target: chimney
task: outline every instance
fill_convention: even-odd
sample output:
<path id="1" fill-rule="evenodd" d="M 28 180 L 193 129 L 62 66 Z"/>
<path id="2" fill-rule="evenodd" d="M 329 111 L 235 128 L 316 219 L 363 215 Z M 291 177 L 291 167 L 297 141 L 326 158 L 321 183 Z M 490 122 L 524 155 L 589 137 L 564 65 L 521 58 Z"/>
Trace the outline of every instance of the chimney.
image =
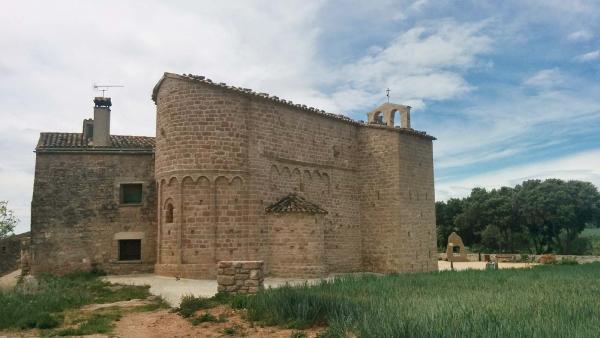
<path id="1" fill-rule="evenodd" d="M 94 107 L 93 133 L 92 137 L 94 146 L 110 146 L 110 113 L 111 99 L 107 97 L 95 97 L 94 102 L 95 106 Z"/>
<path id="2" fill-rule="evenodd" d="M 404 106 L 404 109 L 399 110 L 400 112 L 401 122 L 400 127 L 403 128 L 407 129 L 411 129 L 410 118 L 410 111 L 411 107 L 409 106 Z"/>
<path id="3" fill-rule="evenodd" d="M 84 144 L 87 145 L 93 140 L 93 119 L 84 119 L 83 122 L 83 136 Z"/>

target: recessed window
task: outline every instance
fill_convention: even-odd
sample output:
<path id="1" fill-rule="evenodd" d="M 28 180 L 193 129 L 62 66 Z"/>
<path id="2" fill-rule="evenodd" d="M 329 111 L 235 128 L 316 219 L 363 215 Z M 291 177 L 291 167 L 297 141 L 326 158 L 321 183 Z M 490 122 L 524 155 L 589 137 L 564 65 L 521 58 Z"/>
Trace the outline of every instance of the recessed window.
<path id="1" fill-rule="evenodd" d="M 119 240 L 119 261 L 137 261 L 141 260 L 141 239 L 136 239 L 134 240 Z"/>
<path id="2" fill-rule="evenodd" d="M 170 202 L 168 205 L 167 203 L 165 214 L 165 223 L 173 223 L 173 214 L 174 208 L 172 204 Z"/>
<path id="3" fill-rule="evenodd" d="M 142 204 L 142 184 L 121 184 L 121 204 Z"/>

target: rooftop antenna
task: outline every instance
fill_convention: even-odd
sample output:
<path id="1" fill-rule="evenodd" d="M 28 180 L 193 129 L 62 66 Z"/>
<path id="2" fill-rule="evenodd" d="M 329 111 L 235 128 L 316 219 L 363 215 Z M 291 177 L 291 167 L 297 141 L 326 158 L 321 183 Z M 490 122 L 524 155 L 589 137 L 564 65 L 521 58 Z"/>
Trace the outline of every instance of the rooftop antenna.
<path id="1" fill-rule="evenodd" d="M 102 92 L 102 97 L 106 96 L 105 95 L 105 92 L 109 90 L 109 88 L 121 87 L 125 87 L 122 85 L 97 85 L 95 82 L 93 85 L 93 89 L 96 90 L 98 90 Z"/>
<path id="2" fill-rule="evenodd" d="M 387 102 L 389 103 L 390 95 L 389 96 L 390 92 L 390 90 L 391 89 L 387 88 L 386 93 L 387 98 Z"/>

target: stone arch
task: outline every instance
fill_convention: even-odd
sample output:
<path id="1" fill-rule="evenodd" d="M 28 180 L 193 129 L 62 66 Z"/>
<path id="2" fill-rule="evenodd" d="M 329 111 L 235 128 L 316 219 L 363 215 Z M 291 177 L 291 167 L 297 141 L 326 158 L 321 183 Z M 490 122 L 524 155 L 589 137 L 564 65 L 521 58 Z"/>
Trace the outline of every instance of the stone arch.
<path id="1" fill-rule="evenodd" d="M 383 124 L 383 118 L 384 118 L 383 114 L 381 110 L 376 110 L 378 111 L 374 111 L 368 114 L 368 123 L 375 124 Z"/>
<path id="2" fill-rule="evenodd" d="M 281 176 L 283 176 L 283 178 L 287 179 L 291 178 L 291 170 L 287 167 L 283 167 L 282 171 L 281 172 Z"/>
<path id="3" fill-rule="evenodd" d="M 170 224 L 174 222 L 174 207 L 172 198 L 167 198 L 167 199 L 164 204 L 163 208 L 164 212 L 164 219 L 166 224 Z"/>
<path id="4" fill-rule="evenodd" d="M 398 110 L 399 109 L 394 108 L 384 113 L 384 124 L 385 124 L 389 127 L 394 127 L 395 123 L 395 119 L 396 113 Z"/>

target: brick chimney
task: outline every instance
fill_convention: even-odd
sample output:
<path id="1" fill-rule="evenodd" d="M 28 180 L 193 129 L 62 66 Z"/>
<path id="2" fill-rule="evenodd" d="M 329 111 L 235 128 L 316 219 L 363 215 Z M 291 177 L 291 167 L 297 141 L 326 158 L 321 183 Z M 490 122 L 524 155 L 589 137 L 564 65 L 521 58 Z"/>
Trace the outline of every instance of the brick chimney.
<path id="1" fill-rule="evenodd" d="M 93 119 L 84 119 L 83 122 L 83 138 L 85 145 L 91 144 L 89 143 L 93 141 Z"/>
<path id="2" fill-rule="evenodd" d="M 110 113 L 111 99 L 107 97 L 94 97 L 94 112 L 93 129 L 93 133 L 92 137 L 94 146 L 110 146 Z"/>

